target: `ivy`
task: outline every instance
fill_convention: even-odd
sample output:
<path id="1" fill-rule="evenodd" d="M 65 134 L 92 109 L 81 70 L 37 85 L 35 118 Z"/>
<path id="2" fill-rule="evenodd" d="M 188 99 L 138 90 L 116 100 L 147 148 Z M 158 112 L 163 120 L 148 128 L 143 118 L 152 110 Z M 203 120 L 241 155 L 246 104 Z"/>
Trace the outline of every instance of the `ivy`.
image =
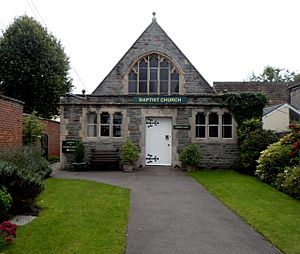
<path id="1" fill-rule="evenodd" d="M 257 118 L 261 119 L 263 114 L 263 109 L 265 106 L 267 102 L 266 96 L 260 93 L 256 93 L 246 92 L 244 93 L 228 93 L 221 95 L 223 104 L 224 108 L 225 107 L 231 112 L 235 119 L 238 125 L 242 124 L 244 121 L 253 118 Z"/>

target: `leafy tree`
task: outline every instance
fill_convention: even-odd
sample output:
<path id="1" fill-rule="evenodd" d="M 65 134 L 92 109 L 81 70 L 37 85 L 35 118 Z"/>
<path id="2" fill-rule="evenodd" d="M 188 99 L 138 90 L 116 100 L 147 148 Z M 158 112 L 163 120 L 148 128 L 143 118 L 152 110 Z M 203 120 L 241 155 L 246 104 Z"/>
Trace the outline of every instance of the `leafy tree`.
<path id="1" fill-rule="evenodd" d="M 71 80 L 69 76 L 69 61 L 60 42 L 34 19 L 25 15 L 15 19 L 13 23 L 4 31 L 3 35 L 0 39 L 0 91 L 5 95 L 21 100 L 25 102 L 24 110 L 28 113 L 36 111 L 37 115 L 48 119 L 58 114 L 58 104 L 60 95 L 70 92 L 72 88 Z"/>
<path id="2" fill-rule="evenodd" d="M 45 126 L 36 116 L 36 112 L 33 112 L 33 113 L 24 117 L 24 123 L 23 127 L 24 133 L 24 144 L 27 145 L 34 144 L 42 134 L 45 128 Z"/>
<path id="3" fill-rule="evenodd" d="M 261 74 L 255 75 L 257 74 L 252 73 L 249 78 L 249 81 L 260 82 L 283 82 L 300 81 L 300 74 L 295 72 L 291 72 L 287 69 L 281 68 L 277 68 L 270 66 L 266 66 Z"/>

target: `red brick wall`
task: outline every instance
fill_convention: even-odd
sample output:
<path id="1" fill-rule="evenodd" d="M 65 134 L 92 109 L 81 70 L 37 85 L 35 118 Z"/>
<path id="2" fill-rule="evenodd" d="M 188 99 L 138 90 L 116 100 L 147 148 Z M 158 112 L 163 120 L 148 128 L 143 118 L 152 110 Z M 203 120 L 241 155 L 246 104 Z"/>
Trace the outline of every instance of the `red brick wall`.
<path id="1" fill-rule="evenodd" d="M 47 120 L 43 120 L 45 119 L 41 120 L 44 125 L 46 126 L 45 131 L 47 133 L 48 137 L 48 156 L 60 156 L 60 123 L 55 121 Z"/>
<path id="2" fill-rule="evenodd" d="M 4 96 L 0 95 L 0 150 L 5 150 L 22 146 L 22 135 L 23 113 L 23 103 L 17 100 Z"/>

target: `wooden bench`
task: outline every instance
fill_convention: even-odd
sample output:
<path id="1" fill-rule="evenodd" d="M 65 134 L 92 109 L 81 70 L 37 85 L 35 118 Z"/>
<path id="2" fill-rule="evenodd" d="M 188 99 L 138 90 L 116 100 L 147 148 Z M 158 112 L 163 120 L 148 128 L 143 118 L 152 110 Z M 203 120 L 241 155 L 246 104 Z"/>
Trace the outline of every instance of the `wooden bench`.
<path id="1" fill-rule="evenodd" d="M 92 154 L 89 161 L 89 168 L 93 170 L 97 170 L 106 169 L 112 170 L 112 169 L 116 170 L 120 169 L 120 161 L 119 150 L 114 148 L 115 149 L 105 149 L 107 150 L 101 149 L 94 149 L 92 150 Z"/>

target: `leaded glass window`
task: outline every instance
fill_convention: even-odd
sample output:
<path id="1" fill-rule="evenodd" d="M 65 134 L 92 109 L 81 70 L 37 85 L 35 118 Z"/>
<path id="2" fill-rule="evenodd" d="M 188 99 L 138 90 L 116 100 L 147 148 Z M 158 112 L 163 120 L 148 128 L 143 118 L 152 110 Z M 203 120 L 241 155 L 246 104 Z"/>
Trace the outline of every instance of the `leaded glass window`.
<path id="1" fill-rule="evenodd" d="M 89 112 L 87 115 L 87 137 L 97 137 L 97 114 L 93 112 Z"/>
<path id="2" fill-rule="evenodd" d="M 160 55 L 156 54 L 151 54 L 146 56 L 140 60 L 133 66 L 128 75 L 128 94 L 151 94 L 168 95 L 179 94 L 179 73 L 171 61 Z"/>
<path id="3" fill-rule="evenodd" d="M 110 131 L 109 133 L 110 127 L 110 114 L 107 112 L 102 112 L 100 115 L 100 136 L 110 136 Z"/>
<path id="4" fill-rule="evenodd" d="M 222 138 L 232 138 L 232 115 L 229 113 L 224 113 L 222 116 Z"/>
<path id="5" fill-rule="evenodd" d="M 209 116 L 209 137 L 219 137 L 219 115 L 216 113 L 210 113 Z"/>
<path id="6" fill-rule="evenodd" d="M 206 117 L 205 113 L 201 112 L 200 112 L 196 114 L 195 124 L 196 132 L 196 138 L 205 138 L 206 136 Z"/>

